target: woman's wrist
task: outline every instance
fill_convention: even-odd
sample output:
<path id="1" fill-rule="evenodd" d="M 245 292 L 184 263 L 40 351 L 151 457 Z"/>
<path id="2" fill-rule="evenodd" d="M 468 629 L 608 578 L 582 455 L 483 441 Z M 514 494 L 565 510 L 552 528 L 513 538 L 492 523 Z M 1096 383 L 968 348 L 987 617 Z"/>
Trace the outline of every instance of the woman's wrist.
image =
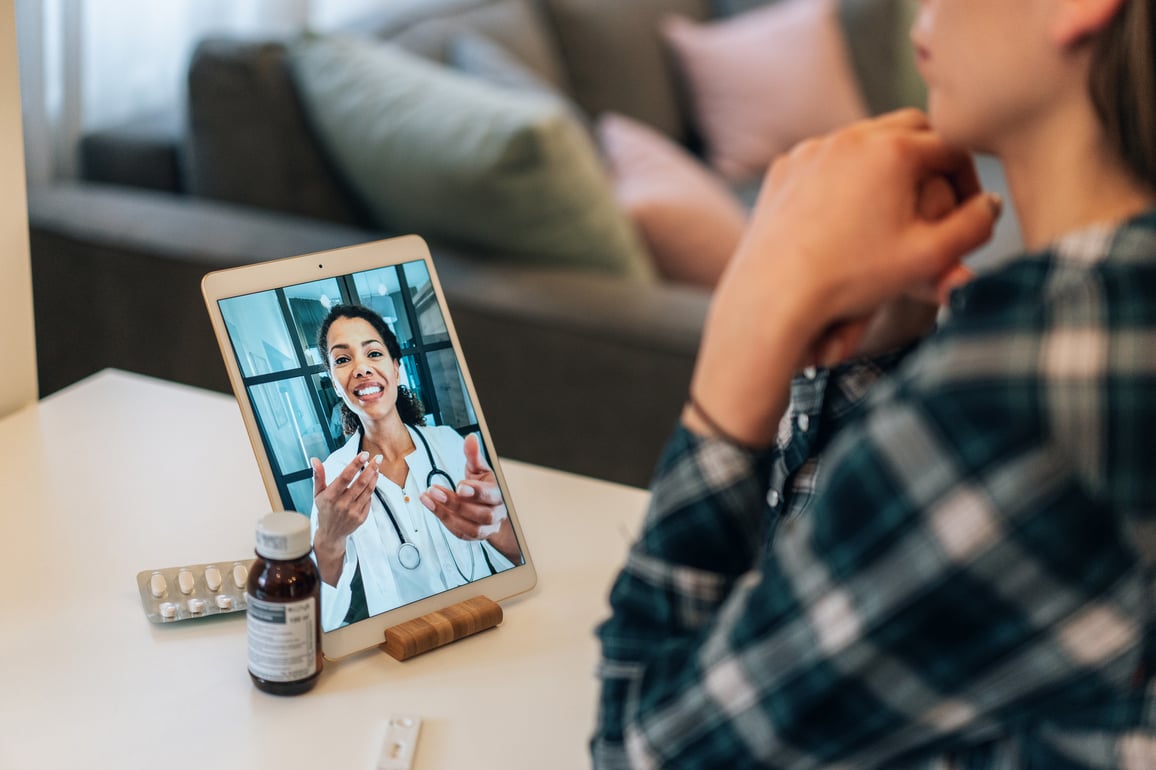
<path id="1" fill-rule="evenodd" d="M 701 438 L 711 438 L 720 440 L 743 451 L 750 452 L 761 452 L 769 446 L 751 444 L 731 433 L 714 419 L 707 408 L 700 404 L 691 392 L 688 397 L 681 414 L 681 423 L 685 428 Z"/>
<path id="2" fill-rule="evenodd" d="M 705 331 L 703 343 L 690 387 L 688 403 L 682 414 L 683 425 L 699 435 L 720 437 L 748 449 L 770 447 L 777 433 L 779 421 L 787 405 L 791 378 L 806 365 L 812 338 L 819 334 L 812 331 L 815 313 L 797 296 L 762 302 L 758 312 L 743 313 L 735 306 L 727 307 L 728 295 L 720 293 Z"/>
<path id="3" fill-rule="evenodd" d="M 502 522 L 498 531 L 487 539 L 487 542 L 512 563 L 517 564 L 520 559 L 520 552 L 518 548 L 512 525 L 507 517 Z"/>
<path id="4" fill-rule="evenodd" d="M 340 578 L 343 570 L 343 565 L 346 549 L 345 538 L 341 538 L 339 542 L 327 539 L 319 530 L 314 539 L 313 549 L 319 572 L 323 581 L 330 585 L 335 586 Z"/>

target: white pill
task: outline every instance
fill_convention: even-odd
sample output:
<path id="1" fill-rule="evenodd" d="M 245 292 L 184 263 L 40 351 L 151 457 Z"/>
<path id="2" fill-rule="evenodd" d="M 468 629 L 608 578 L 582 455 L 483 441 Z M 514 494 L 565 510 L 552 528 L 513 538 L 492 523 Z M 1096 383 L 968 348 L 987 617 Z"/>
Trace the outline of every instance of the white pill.
<path id="1" fill-rule="evenodd" d="M 188 604 L 187 604 L 189 612 L 193 615 L 199 615 L 204 613 L 206 604 L 204 600 L 199 598 L 193 598 L 188 600 Z"/>
<path id="2" fill-rule="evenodd" d="M 191 594 L 195 586 L 195 579 L 191 571 L 187 570 L 181 570 L 178 574 L 178 583 L 181 593 L 186 594 Z"/>
<path id="3" fill-rule="evenodd" d="M 164 602 L 159 605 L 159 610 L 162 617 L 167 620 L 175 618 L 177 611 L 177 604 L 170 602 Z"/>
<path id="4" fill-rule="evenodd" d="M 165 594 L 167 590 L 167 583 L 163 574 L 156 572 L 151 576 L 149 581 L 150 591 L 154 597 L 159 598 Z"/>
<path id="5" fill-rule="evenodd" d="M 222 577 L 219 569 L 214 566 L 210 566 L 205 569 L 204 574 L 205 581 L 210 591 L 215 592 L 220 589 L 222 582 Z"/>
<path id="6" fill-rule="evenodd" d="M 234 600 L 232 596 L 224 594 L 220 594 L 215 597 L 218 608 L 225 610 L 231 610 L 234 606 Z"/>
<path id="7" fill-rule="evenodd" d="M 244 589 L 246 586 L 248 571 L 245 565 L 239 563 L 234 565 L 232 572 L 234 585 L 239 589 Z"/>

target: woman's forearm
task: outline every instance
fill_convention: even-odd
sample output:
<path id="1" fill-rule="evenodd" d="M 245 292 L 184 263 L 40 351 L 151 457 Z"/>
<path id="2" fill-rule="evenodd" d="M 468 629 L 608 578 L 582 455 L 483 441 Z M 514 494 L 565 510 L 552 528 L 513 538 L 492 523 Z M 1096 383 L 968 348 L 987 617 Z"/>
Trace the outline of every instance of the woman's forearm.
<path id="1" fill-rule="evenodd" d="M 780 301 L 763 299 L 759 311 L 743 312 L 741 304 L 748 301 L 743 286 L 724 286 L 723 304 L 716 300 L 706 323 L 704 339 L 690 387 L 690 404 L 682 416 L 683 425 L 698 435 L 723 437 L 750 448 L 766 448 L 773 442 L 781 417 L 787 406 L 791 377 L 804 366 L 811 332 L 807 324 L 814 311 L 798 298 L 785 297 Z"/>
<path id="2" fill-rule="evenodd" d="M 345 538 L 341 538 L 338 543 L 327 539 L 319 532 L 314 541 L 314 553 L 322 581 L 331 586 L 336 587 L 342 575 L 346 548 Z"/>
<path id="3" fill-rule="evenodd" d="M 502 522 L 497 533 L 487 538 L 487 542 L 512 563 L 516 565 L 521 562 L 521 556 L 512 525 L 507 517 Z"/>

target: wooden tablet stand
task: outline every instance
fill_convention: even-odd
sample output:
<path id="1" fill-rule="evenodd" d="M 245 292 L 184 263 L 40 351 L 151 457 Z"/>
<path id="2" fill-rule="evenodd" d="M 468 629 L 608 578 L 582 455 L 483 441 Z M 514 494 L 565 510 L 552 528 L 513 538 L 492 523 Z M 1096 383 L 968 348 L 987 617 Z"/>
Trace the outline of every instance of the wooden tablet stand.
<path id="1" fill-rule="evenodd" d="M 502 621 L 503 615 L 500 605 L 486 597 L 480 596 L 450 606 L 387 629 L 382 649 L 395 659 L 403 661 L 489 628 L 495 627 Z"/>

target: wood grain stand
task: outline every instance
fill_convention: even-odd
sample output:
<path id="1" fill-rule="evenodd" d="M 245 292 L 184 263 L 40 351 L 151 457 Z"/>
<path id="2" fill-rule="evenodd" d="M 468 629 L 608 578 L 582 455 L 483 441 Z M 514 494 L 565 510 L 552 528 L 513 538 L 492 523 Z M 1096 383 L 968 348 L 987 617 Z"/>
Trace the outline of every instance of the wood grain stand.
<path id="1" fill-rule="evenodd" d="M 501 623 L 503 616 L 500 605 L 486 597 L 479 596 L 387 629 L 382 649 L 395 659 L 403 661 L 486 629 L 494 627 Z"/>

